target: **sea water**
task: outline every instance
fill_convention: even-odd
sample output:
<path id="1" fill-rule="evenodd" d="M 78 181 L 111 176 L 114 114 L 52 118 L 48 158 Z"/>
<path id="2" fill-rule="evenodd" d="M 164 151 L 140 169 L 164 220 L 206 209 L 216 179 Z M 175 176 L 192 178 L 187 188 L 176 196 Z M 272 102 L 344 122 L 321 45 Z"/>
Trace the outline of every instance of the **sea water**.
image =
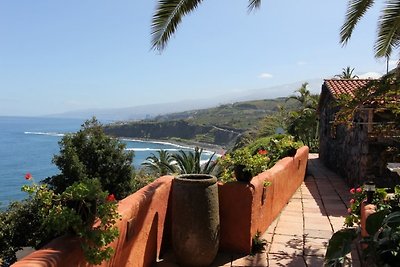
<path id="1" fill-rule="evenodd" d="M 4 209 L 11 201 L 20 200 L 28 196 L 26 193 L 21 191 L 21 186 L 31 182 L 24 179 L 26 173 L 31 173 L 36 182 L 48 177 L 59 173 L 57 167 L 51 162 L 54 155 L 59 153 L 59 147 L 58 143 L 64 134 L 78 131 L 85 120 L 75 119 L 37 118 L 11 117 L 0 117 L 0 209 Z M 146 142 L 135 140 L 120 140 L 126 143 L 127 149 L 134 152 L 134 157 L 133 164 L 136 169 L 140 168 L 141 163 L 145 161 L 148 156 L 162 149 L 172 152 L 177 152 L 182 149 L 187 150 L 191 149 L 172 144 L 160 142 Z M 210 157 L 211 153 L 205 152 L 202 159 L 205 160 Z"/>

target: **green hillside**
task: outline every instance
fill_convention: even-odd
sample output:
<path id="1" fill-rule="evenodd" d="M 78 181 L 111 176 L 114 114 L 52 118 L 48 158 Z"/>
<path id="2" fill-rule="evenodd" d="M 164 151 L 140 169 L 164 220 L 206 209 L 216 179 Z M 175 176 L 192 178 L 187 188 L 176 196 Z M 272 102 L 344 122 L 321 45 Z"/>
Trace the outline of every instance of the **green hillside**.
<path id="1" fill-rule="evenodd" d="M 292 100 L 286 101 L 286 98 L 278 98 L 276 99 L 271 99 L 248 101 L 222 105 L 212 108 L 188 111 L 163 115 L 150 120 L 114 123 L 105 127 L 105 130 L 108 134 L 119 137 L 125 137 L 147 139 L 175 140 L 200 142 L 226 146 L 230 145 L 244 132 L 257 126 L 266 116 L 274 114 L 279 111 L 279 106 L 283 107 L 287 110 L 292 110 L 297 107 L 296 102 Z"/>
<path id="2" fill-rule="evenodd" d="M 292 110 L 298 107 L 297 103 L 291 99 L 286 101 L 287 98 L 279 98 L 275 99 L 269 99 L 239 102 L 231 104 L 226 104 L 213 108 L 188 111 L 177 113 L 173 113 L 156 117 L 154 120 L 155 121 L 185 120 L 189 121 L 194 124 L 203 125 L 212 125 L 229 129 L 246 130 L 257 125 L 260 119 L 264 118 L 265 116 L 275 114 L 278 110 L 278 106 L 281 106 L 288 110 Z"/>

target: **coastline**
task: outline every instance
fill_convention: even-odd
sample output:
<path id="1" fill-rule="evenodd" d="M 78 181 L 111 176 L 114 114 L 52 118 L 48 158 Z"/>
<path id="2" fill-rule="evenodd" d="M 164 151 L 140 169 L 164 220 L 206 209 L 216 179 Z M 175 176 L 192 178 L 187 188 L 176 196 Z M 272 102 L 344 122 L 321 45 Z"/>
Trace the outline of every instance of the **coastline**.
<path id="1" fill-rule="evenodd" d="M 147 142 L 171 145 L 176 146 L 183 149 L 187 148 L 192 149 L 196 148 L 194 147 L 199 147 L 204 149 L 204 151 L 213 152 L 211 153 L 221 154 L 221 152 L 225 152 L 226 150 L 227 149 L 219 145 L 206 143 L 196 142 L 198 141 L 182 140 L 158 139 L 133 138 L 129 137 L 116 137 L 116 138 L 127 141 L 143 142 Z"/>

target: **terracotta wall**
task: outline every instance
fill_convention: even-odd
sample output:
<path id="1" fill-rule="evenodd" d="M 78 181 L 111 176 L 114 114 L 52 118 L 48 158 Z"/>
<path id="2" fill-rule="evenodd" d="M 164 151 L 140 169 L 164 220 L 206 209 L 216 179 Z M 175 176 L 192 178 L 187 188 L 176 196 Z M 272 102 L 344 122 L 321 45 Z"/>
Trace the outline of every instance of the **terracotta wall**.
<path id="1" fill-rule="evenodd" d="M 117 223 L 120 233 L 119 238 L 111 246 L 115 248 L 116 252 L 110 262 L 103 262 L 102 266 L 130 266 L 134 267 L 151 266 L 160 253 L 161 246 L 171 187 L 172 176 L 164 176 L 133 194 L 124 199 L 119 202 L 118 211 L 123 217 Z M 62 237 L 52 241 L 43 248 L 27 256 L 12 266 L 29 266 L 33 267 L 54 266 L 60 267 L 79 266 L 86 266 L 79 243 L 76 239 L 66 237 Z"/>
<path id="2" fill-rule="evenodd" d="M 294 158 L 285 158 L 281 160 L 272 168 L 253 178 L 250 183 L 235 183 L 219 184 L 220 218 L 220 224 L 221 233 L 220 248 L 223 250 L 249 253 L 251 249 L 251 241 L 257 231 L 264 232 L 271 223 L 277 216 L 303 181 L 308 157 L 308 147 L 301 147 Z M 161 248 L 169 248 L 171 220 L 169 208 L 172 176 L 164 176 L 119 202 L 118 212 L 123 216 L 117 224 L 120 231 L 120 236 L 112 245 L 117 252 L 109 262 L 103 262 L 102 266 L 125 266 L 134 267 L 151 266 L 159 255 Z M 38 267 L 51 266 L 63 267 L 72 266 L 86 266 L 79 243 L 75 238 L 62 237 L 52 241 L 42 249 L 29 255 L 13 265 Z M 272 181 L 272 185 L 266 188 L 265 198 L 263 200 L 264 180 Z"/>
<path id="3" fill-rule="evenodd" d="M 221 233 L 220 249 L 227 251 L 250 253 L 252 239 L 259 230 L 262 234 L 278 215 L 304 180 L 309 151 L 308 147 L 303 147 L 297 150 L 295 157 L 288 157 L 281 160 L 272 168 L 264 172 L 253 178 L 249 184 L 243 183 L 235 183 L 219 184 L 219 190 Z M 263 181 L 270 181 L 272 184 L 264 189 Z M 263 190 L 267 191 L 263 194 Z"/>

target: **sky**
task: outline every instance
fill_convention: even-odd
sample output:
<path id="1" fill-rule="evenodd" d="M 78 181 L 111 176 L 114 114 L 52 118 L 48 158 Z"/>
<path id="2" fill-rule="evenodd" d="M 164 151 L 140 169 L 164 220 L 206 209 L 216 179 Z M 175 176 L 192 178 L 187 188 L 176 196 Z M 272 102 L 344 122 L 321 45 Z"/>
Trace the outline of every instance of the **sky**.
<path id="1" fill-rule="evenodd" d="M 247 12 L 247 0 L 230 0 L 204 1 L 195 12 L 184 18 L 176 33 L 162 52 L 151 50 L 151 19 L 157 1 L 141 0 L 121 0 L 117 1 L 91 0 L 0 0 L 0 116 L 38 116 L 91 108 L 116 108 L 199 99 L 249 90 L 260 89 L 312 79 L 332 78 L 336 74 L 340 74 L 343 68 L 351 66 L 359 76 L 369 72 L 386 73 L 386 60 L 374 58 L 373 47 L 380 7 L 380 2 L 361 20 L 349 43 L 344 48 L 339 42 L 339 32 L 345 16 L 347 1 L 295 0 L 278 1 L 264 0 L 260 9 L 251 13 Z M 389 63 L 393 66 L 397 59 L 392 58 Z M 309 88 L 317 93 L 321 88 Z"/>

